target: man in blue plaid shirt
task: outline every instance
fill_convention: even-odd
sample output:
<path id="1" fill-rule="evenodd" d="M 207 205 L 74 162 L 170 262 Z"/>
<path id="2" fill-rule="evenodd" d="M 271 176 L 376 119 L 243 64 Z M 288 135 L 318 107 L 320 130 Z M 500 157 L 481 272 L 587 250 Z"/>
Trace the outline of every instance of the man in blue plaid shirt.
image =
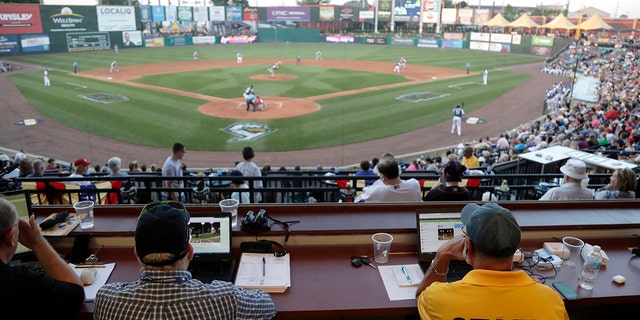
<path id="1" fill-rule="evenodd" d="M 98 290 L 94 305 L 94 320 L 115 319 L 121 320 L 138 319 L 270 319 L 276 315 L 275 304 L 266 292 L 259 290 L 244 290 L 229 282 L 215 280 L 211 283 L 205 283 L 193 278 L 187 269 L 194 254 L 193 248 L 189 241 L 189 214 L 180 202 L 155 202 L 145 206 L 138 220 L 135 232 L 135 252 L 142 266 L 143 271 L 139 280 L 129 283 L 116 282 L 106 284 Z"/>

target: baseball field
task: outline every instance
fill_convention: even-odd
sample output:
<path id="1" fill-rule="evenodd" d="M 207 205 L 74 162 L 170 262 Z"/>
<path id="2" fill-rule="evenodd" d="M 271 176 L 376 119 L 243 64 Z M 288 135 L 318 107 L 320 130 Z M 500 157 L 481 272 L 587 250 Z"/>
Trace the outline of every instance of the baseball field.
<path id="1" fill-rule="evenodd" d="M 30 64 L 30 71 L 12 73 L 9 78 L 35 110 L 34 117 L 51 121 L 96 139 L 88 138 L 85 150 L 72 148 L 70 152 L 87 157 L 99 154 L 98 138 L 134 146 L 140 150 L 143 161 L 161 163 L 164 159 L 144 159 L 145 148 L 168 150 L 173 142 L 181 141 L 192 151 L 215 156 L 219 152 L 233 152 L 237 155 L 244 146 L 251 145 L 257 152 L 293 154 L 297 152 L 365 143 L 403 134 L 436 124 L 450 121 L 452 106 L 462 102 L 468 115 L 531 79 L 531 75 L 517 70 L 518 66 L 541 62 L 542 58 L 532 56 L 430 48 L 308 43 L 191 46 L 91 52 L 15 57 L 12 62 Z M 246 112 L 242 92 L 250 83 L 267 104 L 265 111 Z M 407 58 L 407 66 L 398 73 L 391 72 L 400 57 Z M 270 77 L 267 68 L 277 61 L 283 62 L 274 77 Z M 52 87 L 43 87 L 43 69 L 48 67 Z M 489 71 L 489 85 L 483 86 L 481 72 L 486 67 Z M 360 158 L 369 159 L 387 150 L 372 150 Z M 359 162 L 336 155 L 337 164 Z M 243 64 L 236 64 L 236 52 L 243 52 Z M 423 150 L 425 144 L 415 140 L 415 152 Z M 314 60 L 316 50 L 322 50 L 323 61 Z M 73 61 L 79 61 L 79 74 L 73 74 Z M 109 65 L 115 59 L 119 70 L 110 72 Z M 193 61 L 193 51 L 198 49 L 200 62 Z M 464 70 L 467 60 L 472 66 L 470 75 Z M 301 64 L 296 64 L 296 55 L 302 56 Z M 304 165 L 315 164 L 295 162 Z"/>

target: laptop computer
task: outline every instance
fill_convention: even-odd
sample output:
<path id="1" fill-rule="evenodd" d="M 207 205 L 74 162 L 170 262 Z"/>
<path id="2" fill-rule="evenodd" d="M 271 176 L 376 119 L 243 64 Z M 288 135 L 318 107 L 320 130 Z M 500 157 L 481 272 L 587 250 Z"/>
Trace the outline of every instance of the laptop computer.
<path id="1" fill-rule="evenodd" d="M 462 228 L 463 224 L 461 218 L 460 213 L 438 213 L 417 211 L 416 214 L 418 241 L 418 262 L 423 272 L 427 271 L 439 248 L 445 243 L 455 236 L 462 234 Z M 457 281 L 463 278 L 465 274 L 473 268 L 464 261 L 451 260 L 449 267 L 449 271 L 446 278 L 447 282 Z"/>
<path id="2" fill-rule="evenodd" d="M 194 249 L 194 257 L 189 266 L 189 270 L 194 278 L 198 279 L 206 283 L 216 280 L 231 281 L 232 277 L 231 252 L 231 239 L 232 235 L 231 220 L 231 216 L 229 212 L 216 212 L 190 218 L 191 242 Z"/>

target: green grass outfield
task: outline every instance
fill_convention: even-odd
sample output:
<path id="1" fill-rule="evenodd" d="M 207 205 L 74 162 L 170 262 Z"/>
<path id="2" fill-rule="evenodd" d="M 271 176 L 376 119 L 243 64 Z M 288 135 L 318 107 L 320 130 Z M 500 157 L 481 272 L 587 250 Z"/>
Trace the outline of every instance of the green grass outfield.
<path id="1" fill-rule="evenodd" d="M 120 66 L 149 64 L 192 60 L 193 46 L 120 50 L 118 55 L 111 51 L 58 54 L 17 57 L 12 59 L 49 67 L 52 87 L 43 88 L 41 71 L 11 74 L 11 79 L 34 107 L 45 116 L 66 126 L 116 140 L 155 147 L 166 147 L 168 141 L 183 141 L 191 150 L 212 151 L 239 151 L 246 145 L 246 141 L 231 142 L 236 136 L 221 130 L 233 124 L 244 123 L 264 125 L 275 131 L 251 142 L 256 151 L 290 151 L 342 145 L 392 136 L 450 119 L 452 106 L 464 100 L 467 112 L 473 111 L 528 80 L 530 76 L 496 69 L 514 65 L 543 61 L 540 57 L 459 50 L 368 45 L 310 43 L 199 46 L 200 60 L 235 60 L 236 53 L 241 50 L 246 61 L 260 58 L 291 59 L 298 55 L 303 56 L 303 65 L 282 65 L 279 73 L 297 76 L 294 81 L 255 81 L 248 78 L 269 66 L 241 66 L 230 68 L 178 73 L 146 77 L 137 81 L 226 98 L 238 98 L 248 84 L 253 83 L 261 95 L 297 98 L 406 81 L 402 76 L 304 65 L 304 61 L 314 59 L 316 49 L 321 50 L 325 59 L 345 60 L 387 61 L 391 70 L 401 55 L 408 59 L 408 68 L 416 64 L 464 70 L 466 61 L 471 62 L 473 71 L 489 68 L 491 85 L 483 87 L 480 74 L 459 79 L 443 80 L 321 100 L 321 110 L 307 115 L 283 119 L 250 120 L 218 118 L 201 114 L 197 108 L 206 101 L 76 76 L 71 73 L 73 60 L 78 59 L 81 71 L 108 68 L 111 61 L 116 58 Z M 90 101 L 79 96 L 104 93 L 126 97 L 130 100 L 106 104 Z M 444 97 L 420 102 L 397 100 L 398 96 L 425 92 Z M 454 87 L 464 82 L 475 82 L 461 87 Z"/>

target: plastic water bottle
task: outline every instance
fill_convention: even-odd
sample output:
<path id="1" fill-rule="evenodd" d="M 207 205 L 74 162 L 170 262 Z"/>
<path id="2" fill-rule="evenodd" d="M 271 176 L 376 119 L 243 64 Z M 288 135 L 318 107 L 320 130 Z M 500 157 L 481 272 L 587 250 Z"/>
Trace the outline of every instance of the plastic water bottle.
<path id="1" fill-rule="evenodd" d="M 586 290 L 592 290 L 599 272 L 602 261 L 601 247 L 595 244 L 592 251 L 588 254 L 586 258 L 583 266 L 583 270 L 579 277 L 579 286 Z"/>

